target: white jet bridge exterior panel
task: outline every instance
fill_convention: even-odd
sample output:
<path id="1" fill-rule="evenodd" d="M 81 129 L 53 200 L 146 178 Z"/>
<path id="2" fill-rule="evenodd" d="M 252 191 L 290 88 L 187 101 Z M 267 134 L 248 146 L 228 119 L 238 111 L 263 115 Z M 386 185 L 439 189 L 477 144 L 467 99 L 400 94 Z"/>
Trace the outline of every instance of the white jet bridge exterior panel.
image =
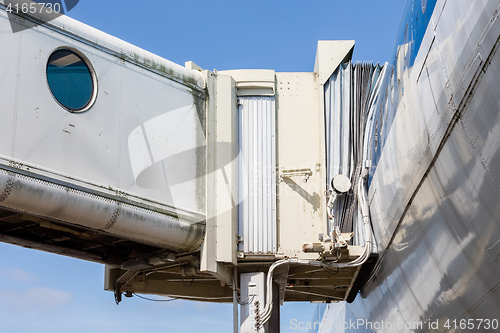
<path id="1" fill-rule="evenodd" d="M 160 236 L 158 226 L 179 230 L 183 228 L 188 239 L 191 227 L 201 227 L 205 218 L 205 113 L 205 80 L 201 73 L 189 70 L 64 16 L 30 29 L 12 33 L 10 19 L 23 26 L 36 17 L 9 17 L 2 4 L 0 8 L 0 30 L 3 48 L 0 54 L 0 155 L 0 183 L 5 181 L 6 187 L 0 184 L 1 201 L 0 206 L 45 218 L 59 219 L 63 222 L 94 229 L 128 239 L 180 251 L 196 249 L 203 239 L 203 231 L 194 242 L 179 244 L 174 232 L 167 237 Z M 63 108 L 53 96 L 47 82 L 47 62 L 56 50 L 75 50 L 87 60 L 96 79 L 94 87 L 95 102 L 86 112 L 76 112 Z M 78 215 L 75 209 L 67 215 L 48 211 L 50 197 L 55 195 L 52 185 L 78 190 L 78 207 L 92 207 L 96 209 L 82 208 Z M 36 187 L 40 193 L 40 202 L 31 201 L 20 191 Z M 23 180 L 28 171 L 31 180 L 44 179 L 43 187 Z M 100 204 L 91 205 L 92 195 L 103 198 Z M 124 205 L 132 207 L 128 216 Z M 167 240 L 172 235 L 173 243 Z"/>
<path id="2" fill-rule="evenodd" d="M 275 97 L 240 97 L 240 104 L 238 112 L 239 118 L 238 123 L 239 129 L 238 138 L 240 150 L 239 185 L 240 204 L 239 213 L 239 234 L 243 238 L 239 248 L 246 253 L 276 253 L 277 249 L 276 222 L 276 163 L 275 132 Z"/>

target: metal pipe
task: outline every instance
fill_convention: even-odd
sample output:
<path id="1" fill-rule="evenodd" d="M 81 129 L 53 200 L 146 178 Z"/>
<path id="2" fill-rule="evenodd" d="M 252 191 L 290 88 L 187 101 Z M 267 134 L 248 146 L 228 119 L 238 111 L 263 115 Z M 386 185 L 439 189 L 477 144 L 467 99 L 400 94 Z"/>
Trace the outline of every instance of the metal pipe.
<path id="1" fill-rule="evenodd" d="M 233 269 L 233 331 L 234 333 L 238 333 L 239 328 L 238 315 L 238 303 L 237 278 L 237 269 L 235 266 Z"/>
<path id="2" fill-rule="evenodd" d="M 203 241 L 205 230 L 205 223 L 196 223 L 185 221 L 170 215 L 141 207 L 135 206 L 129 202 L 123 202 L 118 199 L 114 200 L 100 194 L 86 192 L 80 189 L 72 188 L 70 184 L 61 184 L 54 180 L 42 180 L 33 175 L 28 175 L 0 169 L 0 206 L 10 209 L 55 220 L 99 230 L 141 243 L 148 244 L 180 252 L 188 252 L 197 249 Z"/>

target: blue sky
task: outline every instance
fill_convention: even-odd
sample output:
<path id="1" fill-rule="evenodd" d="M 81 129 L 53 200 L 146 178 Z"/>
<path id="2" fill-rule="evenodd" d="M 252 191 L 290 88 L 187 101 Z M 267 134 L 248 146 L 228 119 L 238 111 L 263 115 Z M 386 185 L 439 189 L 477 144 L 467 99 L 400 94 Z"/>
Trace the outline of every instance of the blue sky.
<path id="1" fill-rule="evenodd" d="M 328 0 L 185 1 L 146 0 L 140 1 L 112 1 L 82 0 L 69 16 L 179 64 L 192 60 L 203 68 L 220 70 L 244 68 L 273 69 L 280 72 L 305 72 L 313 70 L 317 40 L 356 40 L 354 60 L 381 62 L 389 60 L 405 4 L 405 0 Z M 142 332 L 232 332 L 232 305 L 219 305 L 182 301 L 164 303 L 147 301 L 135 298 L 125 300 L 117 307 L 111 293 L 103 290 L 104 266 L 4 244 L 0 244 L 0 332 L 73 332 L 100 332 L 119 331 L 123 333 Z M 290 319 L 305 322 L 311 320 L 315 305 L 307 303 L 284 305 L 281 309 L 282 333 L 307 331 L 290 329 Z"/>

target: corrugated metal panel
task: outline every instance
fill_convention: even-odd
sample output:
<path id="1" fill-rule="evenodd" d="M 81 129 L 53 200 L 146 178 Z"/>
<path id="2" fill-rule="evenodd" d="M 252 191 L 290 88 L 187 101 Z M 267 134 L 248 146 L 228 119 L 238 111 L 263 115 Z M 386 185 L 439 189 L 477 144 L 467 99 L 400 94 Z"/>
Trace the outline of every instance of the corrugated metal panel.
<path id="1" fill-rule="evenodd" d="M 351 75 L 352 68 L 350 64 L 341 64 L 325 85 L 326 122 L 327 140 L 327 156 L 329 169 L 327 182 L 335 176 L 341 174 L 350 175 L 350 170 L 351 164 L 350 157 L 350 125 L 351 121 L 350 117 L 351 97 Z"/>
<path id="2" fill-rule="evenodd" d="M 327 153 L 327 184 L 330 184 L 333 177 L 339 174 L 343 174 L 350 178 L 351 166 L 351 148 L 350 135 L 351 113 L 351 106 L 352 66 L 350 62 L 346 64 L 341 64 L 325 84 L 326 139 Z M 345 203 L 346 196 L 338 196 L 334 204 L 334 214 L 337 225 L 341 222 L 343 210 L 342 209 Z M 330 230 L 333 227 L 329 225 Z"/>
<path id="3" fill-rule="evenodd" d="M 356 184 L 362 171 L 363 159 L 363 148 L 364 132 L 367 114 L 374 96 L 379 96 L 380 82 L 379 77 L 385 73 L 384 67 L 367 63 L 358 63 L 354 65 L 350 62 L 340 65 L 325 84 L 325 106 L 326 128 L 327 162 L 327 184 L 338 174 L 343 174 L 350 178 L 352 184 Z M 334 206 L 335 223 L 339 226 L 342 232 L 352 232 L 357 209 L 355 199 L 357 195 L 356 185 L 349 194 L 337 197 Z"/>
<path id="4" fill-rule="evenodd" d="M 276 253 L 277 249 L 276 222 L 276 165 L 275 132 L 275 97 L 241 97 L 238 115 L 238 143 L 241 150 L 239 164 L 239 174 L 238 178 L 239 184 L 239 233 L 243 241 L 238 248 L 246 253 Z"/>

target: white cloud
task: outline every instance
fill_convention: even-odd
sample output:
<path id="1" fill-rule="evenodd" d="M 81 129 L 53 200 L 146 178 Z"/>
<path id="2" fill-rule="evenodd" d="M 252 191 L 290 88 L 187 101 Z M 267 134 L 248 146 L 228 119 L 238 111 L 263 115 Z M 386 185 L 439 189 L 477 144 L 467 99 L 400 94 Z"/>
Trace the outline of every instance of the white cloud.
<path id="1" fill-rule="evenodd" d="M 30 273 L 18 268 L 11 268 L 7 269 L 4 269 L 0 270 L 0 279 L 6 279 L 18 282 L 27 283 L 31 283 L 35 282 L 39 280 L 39 278 L 37 275 Z"/>
<path id="2" fill-rule="evenodd" d="M 0 289 L 0 309 L 4 307 L 13 312 L 23 311 L 33 311 L 37 312 L 42 311 L 52 311 L 60 308 L 70 302 L 73 297 L 73 293 L 69 292 L 56 290 L 51 288 L 43 287 L 34 287 L 22 291 L 12 290 Z"/>

